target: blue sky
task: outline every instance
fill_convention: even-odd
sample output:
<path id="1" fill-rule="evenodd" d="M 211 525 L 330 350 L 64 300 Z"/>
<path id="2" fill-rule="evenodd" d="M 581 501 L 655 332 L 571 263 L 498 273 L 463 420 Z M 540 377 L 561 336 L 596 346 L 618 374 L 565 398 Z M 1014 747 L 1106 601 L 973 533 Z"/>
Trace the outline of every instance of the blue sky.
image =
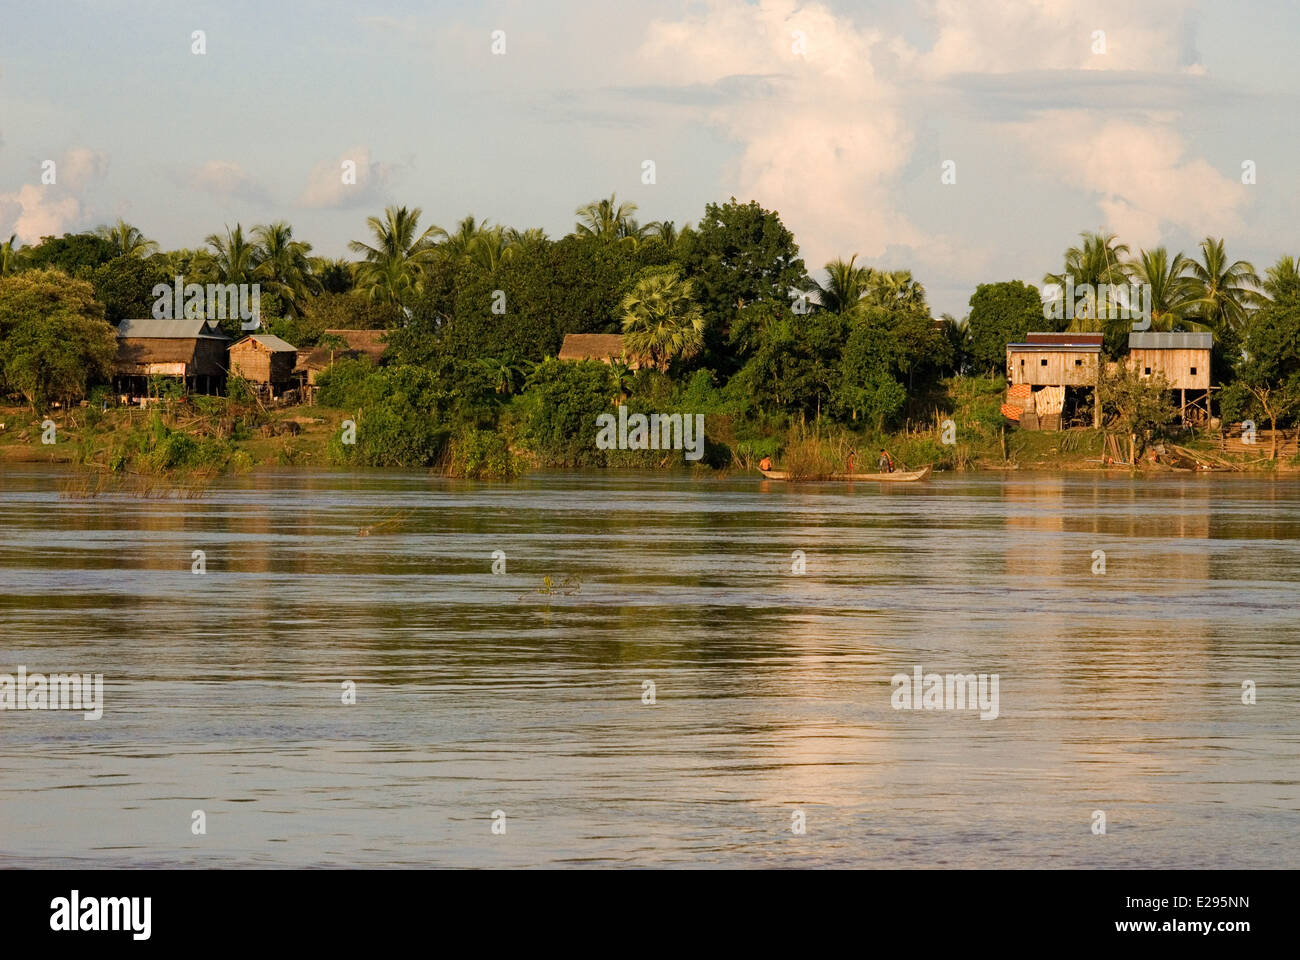
<path id="1" fill-rule="evenodd" d="M 640 204 L 639 218 L 696 222 L 706 203 L 733 195 L 780 211 L 812 268 L 838 254 L 888 268 L 909 267 L 928 289 L 934 309 L 961 315 L 977 282 L 1016 278 L 1038 282 L 1082 230 L 1109 229 L 1135 247 L 1165 244 L 1190 253 L 1205 234 L 1225 235 L 1231 253 L 1265 267 L 1283 253 L 1299 253 L 1300 141 L 1296 128 L 1300 4 L 1244 3 L 930 0 L 911 3 L 798 3 L 793 0 L 446 2 L 62 2 L 9 5 L 0 37 L 0 233 L 31 240 L 124 217 L 166 246 L 196 246 L 224 225 L 285 219 L 322 254 L 339 257 L 386 203 L 420 206 L 426 222 L 450 226 L 466 214 L 559 235 L 571 229 L 576 205 L 612 193 Z M 358 184 L 339 182 L 344 159 L 358 162 Z M 58 183 L 41 184 L 41 163 L 58 163 Z M 505 30 L 506 54 L 491 54 L 493 30 Z M 194 30 L 206 31 L 207 54 L 191 53 Z M 1244 160 L 1257 165 L 1256 184 L 1240 183 Z M 955 163 L 956 184 L 940 183 L 943 162 Z M 645 159 L 656 163 L 656 183 L 640 181 Z"/>

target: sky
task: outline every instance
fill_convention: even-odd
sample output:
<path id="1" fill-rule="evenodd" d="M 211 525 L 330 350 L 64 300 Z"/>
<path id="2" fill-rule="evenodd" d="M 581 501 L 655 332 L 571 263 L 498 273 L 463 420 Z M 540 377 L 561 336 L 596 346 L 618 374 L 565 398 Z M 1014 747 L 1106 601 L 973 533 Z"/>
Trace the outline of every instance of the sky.
<path id="1" fill-rule="evenodd" d="M 224 227 L 287 220 L 318 255 L 345 256 L 349 239 L 367 239 L 366 219 L 394 203 L 423 209 L 422 223 L 451 227 L 466 215 L 559 236 L 572 230 L 576 206 L 612 194 L 638 205 L 638 219 L 697 223 L 707 203 L 751 199 L 781 214 L 810 270 L 836 256 L 887 269 L 910 269 L 927 289 L 933 311 L 962 316 L 977 284 L 1015 278 L 1038 284 L 1082 231 L 1111 231 L 1135 249 L 1163 245 L 1192 254 L 1205 235 L 1225 236 L 1229 254 L 1264 268 L 1285 253 L 1300 254 L 1299 4 L 1288 2 L 892 0 L 847 2 L 780 0 L 528 0 L 521 2 L 58 0 L 40 4 L 3 0 L 0 39 L 0 236 L 30 241 L 125 218 L 167 248 L 197 246 Z M 342 183 L 344 162 L 356 163 L 356 183 Z M 43 163 L 53 160 L 56 183 L 42 183 Z"/>

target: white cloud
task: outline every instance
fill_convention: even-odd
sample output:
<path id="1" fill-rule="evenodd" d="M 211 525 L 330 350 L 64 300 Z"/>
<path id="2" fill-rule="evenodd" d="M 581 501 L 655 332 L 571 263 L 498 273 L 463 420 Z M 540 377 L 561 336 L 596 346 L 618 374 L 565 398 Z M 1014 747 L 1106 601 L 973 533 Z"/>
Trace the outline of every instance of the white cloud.
<path id="1" fill-rule="evenodd" d="M 193 173 L 190 180 L 192 186 L 225 198 L 252 200 L 266 199 L 267 193 L 254 177 L 247 172 L 237 162 L 213 160 L 207 162 Z"/>
<path id="2" fill-rule="evenodd" d="M 722 105 L 707 109 L 707 118 L 742 146 L 732 173 L 735 196 L 777 209 L 800 240 L 805 262 L 814 269 L 832 257 L 857 252 L 865 258 L 879 257 L 888 244 L 916 245 L 926 239 L 889 195 L 890 184 L 908 161 L 913 139 L 897 89 L 874 73 L 872 53 L 893 43 L 874 30 L 859 29 L 818 2 L 801 6 L 790 0 L 763 0 L 755 6 L 738 0 L 715 0 L 698 13 L 678 22 L 652 22 L 637 65 L 649 83 L 683 85 L 718 85 L 738 77 L 765 78 L 758 96 L 731 95 Z M 802 40 L 803 54 L 794 49 Z"/>
<path id="3" fill-rule="evenodd" d="M 91 184 L 104 176 L 108 168 L 108 158 L 106 154 L 83 147 L 74 147 L 54 162 L 55 183 L 49 184 L 37 183 L 24 185 L 14 192 L 0 193 L 0 232 L 5 238 L 16 233 L 21 242 L 35 244 L 44 236 L 55 236 L 88 226 L 92 212 L 86 205 L 84 194 Z"/>
<path id="4" fill-rule="evenodd" d="M 392 173 L 393 167 L 371 160 L 370 148 L 358 145 L 346 150 L 336 159 L 319 163 L 311 171 L 305 188 L 298 201 L 303 206 L 314 208 L 340 208 L 366 205 L 379 198 Z M 345 182 L 345 173 L 355 173 L 355 183 Z"/>
<path id="5" fill-rule="evenodd" d="M 1119 121 L 1086 111 L 1063 111 L 1044 115 L 1018 128 L 1043 167 L 1050 167 L 1066 184 L 1095 193 L 1107 227 L 1134 248 L 1159 245 L 1164 228 L 1174 225 L 1198 235 L 1234 233 L 1242 228 L 1241 212 L 1247 194 L 1238 181 L 1219 172 L 1202 159 L 1188 157 L 1183 139 L 1169 123 Z"/>

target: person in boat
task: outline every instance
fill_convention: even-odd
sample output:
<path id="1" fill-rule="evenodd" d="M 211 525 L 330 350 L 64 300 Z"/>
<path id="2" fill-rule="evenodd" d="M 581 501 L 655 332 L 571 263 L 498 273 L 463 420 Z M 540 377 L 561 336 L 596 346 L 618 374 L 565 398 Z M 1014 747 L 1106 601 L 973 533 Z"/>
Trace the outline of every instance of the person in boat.
<path id="1" fill-rule="evenodd" d="M 760 462 L 759 466 L 760 470 L 767 471 L 771 470 L 772 466 L 770 457 L 765 457 Z"/>
<path id="2" fill-rule="evenodd" d="M 892 473 L 895 469 L 894 464 L 887 450 L 882 449 L 878 464 L 878 471 L 881 473 Z"/>

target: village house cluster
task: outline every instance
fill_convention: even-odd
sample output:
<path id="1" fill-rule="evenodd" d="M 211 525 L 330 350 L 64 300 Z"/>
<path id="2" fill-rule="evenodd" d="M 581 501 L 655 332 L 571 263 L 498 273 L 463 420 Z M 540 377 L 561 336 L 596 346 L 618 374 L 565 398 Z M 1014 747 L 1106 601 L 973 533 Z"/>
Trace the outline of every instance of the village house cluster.
<path id="1" fill-rule="evenodd" d="M 321 339 L 336 346 L 319 346 L 303 350 L 269 333 L 254 333 L 233 342 L 215 323 L 201 318 L 165 319 L 123 319 L 117 327 L 118 350 L 112 384 L 124 401 L 148 403 L 156 376 L 182 380 L 188 393 L 213 394 L 224 392 L 229 375 L 242 377 L 255 391 L 269 399 L 283 397 L 312 402 L 318 374 L 341 358 L 367 355 L 378 362 L 385 349 L 382 330 L 327 329 Z"/>

